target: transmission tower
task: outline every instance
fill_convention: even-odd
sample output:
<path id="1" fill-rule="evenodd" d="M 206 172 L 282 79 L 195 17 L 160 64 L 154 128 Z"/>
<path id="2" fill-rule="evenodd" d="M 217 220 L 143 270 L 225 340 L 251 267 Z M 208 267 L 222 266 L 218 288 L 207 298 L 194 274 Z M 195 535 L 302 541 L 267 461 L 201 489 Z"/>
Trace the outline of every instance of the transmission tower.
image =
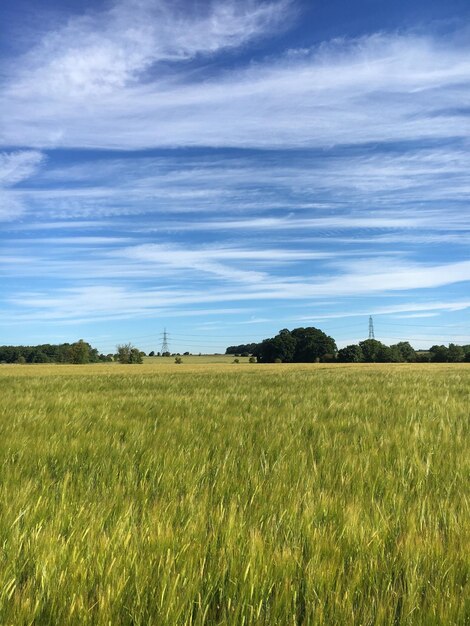
<path id="1" fill-rule="evenodd" d="M 372 316 L 369 316 L 369 339 L 375 339 L 374 329 L 373 320 Z"/>
<path id="2" fill-rule="evenodd" d="M 161 352 L 162 355 L 169 352 L 168 338 L 166 329 L 165 327 L 163 334 L 163 339 L 162 343 Z"/>

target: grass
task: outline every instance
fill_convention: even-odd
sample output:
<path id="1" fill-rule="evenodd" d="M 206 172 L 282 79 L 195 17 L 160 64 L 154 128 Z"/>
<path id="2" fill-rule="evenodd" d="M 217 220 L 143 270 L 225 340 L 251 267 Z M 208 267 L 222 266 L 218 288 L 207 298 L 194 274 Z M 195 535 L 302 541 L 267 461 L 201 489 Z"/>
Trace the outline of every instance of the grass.
<path id="1" fill-rule="evenodd" d="M 469 623 L 469 517 L 468 513 L 470 370 L 468 365 L 396 365 L 372 366 L 213 364 L 173 364 L 67 366 L 0 366 L 1 415 L 0 420 L 0 625 L 6 625 L 253 625 L 464 625 Z"/>
<path id="2" fill-rule="evenodd" d="M 190 364 L 194 365 L 218 363 L 219 364 L 230 364 L 234 362 L 234 359 L 238 359 L 240 363 L 249 363 L 249 357 L 245 357 L 221 354 L 202 354 L 200 355 L 194 354 L 192 355 L 181 355 L 181 358 L 184 364 Z M 144 357 L 144 363 L 151 364 L 158 366 L 174 363 L 175 357 Z"/>

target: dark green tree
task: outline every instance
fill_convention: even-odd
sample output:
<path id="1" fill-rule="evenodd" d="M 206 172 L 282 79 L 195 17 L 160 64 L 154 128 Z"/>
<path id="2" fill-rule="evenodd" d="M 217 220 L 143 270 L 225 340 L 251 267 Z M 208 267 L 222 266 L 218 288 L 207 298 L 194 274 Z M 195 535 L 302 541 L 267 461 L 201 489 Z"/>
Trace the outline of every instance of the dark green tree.
<path id="1" fill-rule="evenodd" d="M 401 361 L 406 362 L 415 362 L 417 357 L 416 352 L 410 344 L 409 342 L 403 341 L 405 342 L 400 342 L 391 346 L 390 346 L 392 350 L 397 349 L 401 356 Z"/>
<path id="2" fill-rule="evenodd" d="M 381 342 L 375 339 L 368 339 L 358 343 L 362 350 L 363 356 L 365 362 L 382 362 L 385 354 L 384 349 L 388 347 Z"/>
<path id="3" fill-rule="evenodd" d="M 433 345 L 429 350 L 430 356 L 430 360 L 433 362 L 448 362 L 448 348 L 444 345 Z"/>
<path id="4" fill-rule="evenodd" d="M 253 354 L 260 362 L 275 362 L 276 359 L 280 359 L 283 362 L 293 362 L 296 345 L 296 341 L 288 329 L 282 329 L 274 338 L 266 339 L 257 346 Z"/>
<path id="5" fill-rule="evenodd" d="M 294 357 L 294 362 L 314 362 L 322 359 L 328 355 L 335 356 L 337 351 L 337 347 L 333 338 L 327 335 L 322 331 L 314 327 L 307 327 L 305 328 L 297 328 L 292 331 L 292 335 L 296 341 Z"/>
<path id="6" fill-rule="evenodd" d="M 362 350 L 360 346 L 356 344 L 352 344 L 343 348 L 338 351 L 337 359 L 339 362 L 352 363 L 357 363 L 363 361 L 363 355 Z"/>
<path id="7" fill-rule="evenodd" d="M 465 357 L 465 352 L 462 346 L 450 343 L 448 349 L 448 362 L 460 362 L 464 361 Z"/>

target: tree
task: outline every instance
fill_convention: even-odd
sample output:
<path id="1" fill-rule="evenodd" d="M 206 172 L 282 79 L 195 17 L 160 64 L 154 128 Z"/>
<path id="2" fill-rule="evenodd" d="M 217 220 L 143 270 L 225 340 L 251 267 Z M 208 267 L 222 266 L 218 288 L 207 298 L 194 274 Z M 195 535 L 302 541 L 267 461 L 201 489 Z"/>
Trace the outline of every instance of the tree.
<path id="1" fill-rule="evenodd" d="M 257 357 L 259 362 L 274 362 L 278 359 L 283 362 L 313 362 L 319 360 L 335 357 L 337 350 L 335 341 L 319 329 L 312 327 L 306 328 L 298 328 L 291 331 L 287 329 L 282 329 L 275 337 L 262 341 L 253 352 L 253 356 Z"/>
<path id="2" fill-rule="evenodd" d="M 125 364 L 138 364 L 143 362 L 142 355 L 138 348 L 133 347 L 131 343 L 121 344 L 116 347 L 117 353 L 117 359 L 120 363 Z"/>
<path id="3" fill-rule="evenodd" d="M 294 357 L 296 345 L 296 341 L 288 329 L 282 329 L 274 338 L 266 339 L 257 346 L 253 354 L 261 362 L 274 362 L 277 358 L 284 362 L 292 362 Z"/>
<path id="4" fill-rule="evenodd" d="M 226 349 L 225 354 L 234 355 L 244 353 L 252 354 L 256 349 L 259 345 L 256 343 L 252 343 L 248 344 L 242 344 L 235 346 L 230 346 Z"/>
<path id="5" fill-rule="evenodd" d="M 433 345 L 429 350 L 430 356 L 430 360 L 433 362 L 448 362 L 448 348 L 444 345 Z"/>
<path id="6" fill-rule="evenodd" d="M 448 349 L 448 362 L 460 362 L 464 361 L 465 357 L 465 352 L 462 346 L 450 343 Z"/>
<path id="7" fill-rule="evenodd" d="M 389 347 L 382 343 L 377 352 L 376 359 L 378 363 L 394 362 L 394 351 Z M 397 360 L 401 359 L 400 353 L 396 350 L 395 357 Z"/>
<path id="8" fill-rule="evenodd" d="M 395 343 L 394 345 L 392 345 L 387 349 L 389 350 L 390 362 L 396 363 L 400 363 L 405 362 L 405 358 L 403 357 L 402 353 Z"/>
<path id="9" fill-rule="evenodd" d="M 50 362 L 50 360 L 47 354 L 41 351 L 37 351 L 34 355 L 32 361 L 34 363 L 46 363 Z"/>
<path id="10" fill-rule="evenodd" d="M 90 345 L 82 339 L 70 345 L 67 354 L 67 358 L 68 362 L 76 364 L 87 364 L 90 360 Z"/>
<path id="11" fill-rule="evenodd" d="M 390 346 L 392 350 L 396 348 L 399 352 L 403 361 L 408 362 L 415 362 L 417 357 L 416 352 L 409 342 L 403 341 L 391 346 Z"/>
<path id="12" fill-rule="evenodd" d="M 295 351 L 293 360 L 296 362 L 314 362 L 322 359 L 328 355 L 336 355 L 337 351 L 337 347 L 333 338 L 327 335 L 322 331 L 314 327 L 308 327 L 304 328 L 293 329 L 292 334 L 296 341 Z"/>
<path id="13" fill-rule="evenodd" d="M 386 348 L 385 344 L 375 339 L 368 339 L 359 343 L 360 347 L 361 347 L 365 363 L 366 362 L 384 362 L 380 360 L 384 358 L 384 348 Z"/>
<path id="14" fill-rule="evenodd" d="M 363 355 L 362 350 L 360 346 L 356 344 L 351 344 L 339 350 L 337 357 L 338 361 L 343 362 L 357 363 L 363 361 Z"/>
<path id="15" fill-rule="evenodd" d="M 148 355 L 149 357 L 153 357 L 155 356 L 155 352 L 153 350 L 151 351 L 150 351 Z"/>

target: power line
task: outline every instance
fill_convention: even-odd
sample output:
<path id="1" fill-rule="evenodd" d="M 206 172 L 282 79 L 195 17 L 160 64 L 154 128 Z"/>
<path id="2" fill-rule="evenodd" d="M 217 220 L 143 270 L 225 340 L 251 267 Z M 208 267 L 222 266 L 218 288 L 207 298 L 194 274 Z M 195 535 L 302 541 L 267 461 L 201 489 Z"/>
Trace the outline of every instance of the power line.
<path id="1" fill-rule="evenodd" d="M 373 320 L 372 316 L 369 316 L 369 334 L 368 338 L 371 339 L 375 339 L 375 335 L 374 330 Z"/>

